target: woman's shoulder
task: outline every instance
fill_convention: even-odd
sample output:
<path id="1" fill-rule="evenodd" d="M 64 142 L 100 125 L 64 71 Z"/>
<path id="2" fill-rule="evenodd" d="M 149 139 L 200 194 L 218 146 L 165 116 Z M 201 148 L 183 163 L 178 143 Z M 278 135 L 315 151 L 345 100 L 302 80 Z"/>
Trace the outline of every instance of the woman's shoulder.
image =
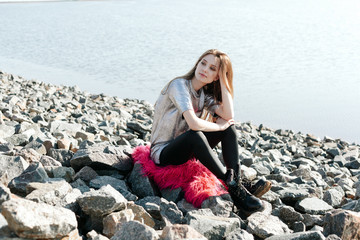
<path id="1" fill-rule="evenodd" d="M 187 81 L 190 81 L 183 78 L 177 78 L 173 79 L 169 84 L 169 87 L 172 88 L 188 88 L 188 84 L 189 82 Z"/>

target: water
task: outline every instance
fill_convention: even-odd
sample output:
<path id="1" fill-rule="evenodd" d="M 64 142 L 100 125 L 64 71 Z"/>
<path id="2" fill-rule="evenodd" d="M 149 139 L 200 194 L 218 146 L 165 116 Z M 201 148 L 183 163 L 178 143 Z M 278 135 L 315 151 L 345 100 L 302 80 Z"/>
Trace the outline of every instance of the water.
<path id="1" fill-rule="evenodd" d="M 54 84 L 77 85 L 83 90 L 126 98 L 139 98 L 154 103 L 162 87 L 171 79 L 188 71 L 201 53 L 210 48 L 217 48 L 227 53 L 232 60 L 235 80 L 235 104 L 236 120 L 249 121 L 276 129 L 291 129 L 296 132 L 311 133 L 319 137 L 327 136 L 360 143 L 360 56 L 360 2 L 356 0 L 301 0 L 226 0 L 221 2 L 214 0 L 124 0 L 114 1 L 27 3 L 0 4 L 0 70 Z"/>

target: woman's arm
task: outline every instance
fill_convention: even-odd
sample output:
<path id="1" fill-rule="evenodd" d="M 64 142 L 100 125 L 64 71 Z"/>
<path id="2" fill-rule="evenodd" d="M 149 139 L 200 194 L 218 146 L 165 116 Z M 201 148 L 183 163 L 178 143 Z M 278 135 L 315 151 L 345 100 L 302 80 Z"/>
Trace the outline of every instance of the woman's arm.
<path id="1" fill-rule="evenodd" d="M 219 72 L 219 78 L 221 89 L 222 99 L 222 103 L 219 108 L 216 109 L 215 113 L 225 120 L 229 120 L 234 118 L 233 101 L 232 95 L 230 93 L 226 86 L 226 82 L 225 84 L 226 78 L 226 70 L 224 71 L 220 71 Z M 222 72 L 224 73 L 222 74 L 221 72 Z"/>
<path id="2" fill-rule="evenodd" d="M 193 110 L 188 110 L 183 113 L 185 120 L 189 126 L 190 129 L 196 131 L 203 131 L 207 132 L 214 131 L 222 131 L 226 129 L 231 125 L 235 123 L 233 119 L 225 120 L 221 118 L 218 119 L 216 123 L 209 122 L 198 117 L 196 115 Z"/>

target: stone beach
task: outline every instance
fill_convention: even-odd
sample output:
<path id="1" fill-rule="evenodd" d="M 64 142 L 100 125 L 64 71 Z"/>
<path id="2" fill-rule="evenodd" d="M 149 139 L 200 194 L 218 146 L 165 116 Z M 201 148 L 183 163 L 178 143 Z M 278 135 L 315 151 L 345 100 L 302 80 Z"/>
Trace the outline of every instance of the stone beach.
<path id="1" fill-rule="evenodd" d="M 92 94 L 82 91 L 77 87 L 57 86 L 0 72 L 0 239 L 162 239 L 221 239 L 314 240 L 321 239 L 334 240 L 338 239 L 349 240 L 360 239 L 360 145 L 328 137 L 321 139 L 310 134 L 296 133 L 290 130 L 272 129 L 262 125 L 256 126 L 249 122 L 237 124 L 242 177 L 249 180 L 266 179 L 272 182 L 272 189 L 261 197 L 266 209 L 249 215 L 234 210 L 231 198 L 228 194 L 208 198 L 198 210 L 183 198 L 181 189 L 171 189 L 159 190 L 149 178 L 143 176 L 139 164 L 134 165 L 130 155 L 135 146 L 149 144 L 154 108 L 149 102 L 133 99 L 122 99 L 101 94 Z M 214 149 L 221 159 L 221 146 Z"/>

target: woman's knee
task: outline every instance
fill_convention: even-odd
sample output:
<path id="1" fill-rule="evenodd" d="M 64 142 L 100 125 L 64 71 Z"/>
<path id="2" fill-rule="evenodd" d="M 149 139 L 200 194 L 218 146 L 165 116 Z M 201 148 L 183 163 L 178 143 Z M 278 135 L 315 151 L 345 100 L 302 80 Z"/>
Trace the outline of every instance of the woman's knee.
<path id="1" fill-rule="evenodd" d="M 232 125 L 228 127 L 224 132 L 227 137 L 235 137 L 237 140 L 237 132 L 235 126 L 236 125 Z"/>
<path id="2" fill-rule="evenodd" d="M 207 138 L 206 137 L 202 131 L 198 131 L 190 130 L 189 133 L 191 136 L 192 143 L 197 146 L 204 146 L 204 145 L 208 144 Z"/>

